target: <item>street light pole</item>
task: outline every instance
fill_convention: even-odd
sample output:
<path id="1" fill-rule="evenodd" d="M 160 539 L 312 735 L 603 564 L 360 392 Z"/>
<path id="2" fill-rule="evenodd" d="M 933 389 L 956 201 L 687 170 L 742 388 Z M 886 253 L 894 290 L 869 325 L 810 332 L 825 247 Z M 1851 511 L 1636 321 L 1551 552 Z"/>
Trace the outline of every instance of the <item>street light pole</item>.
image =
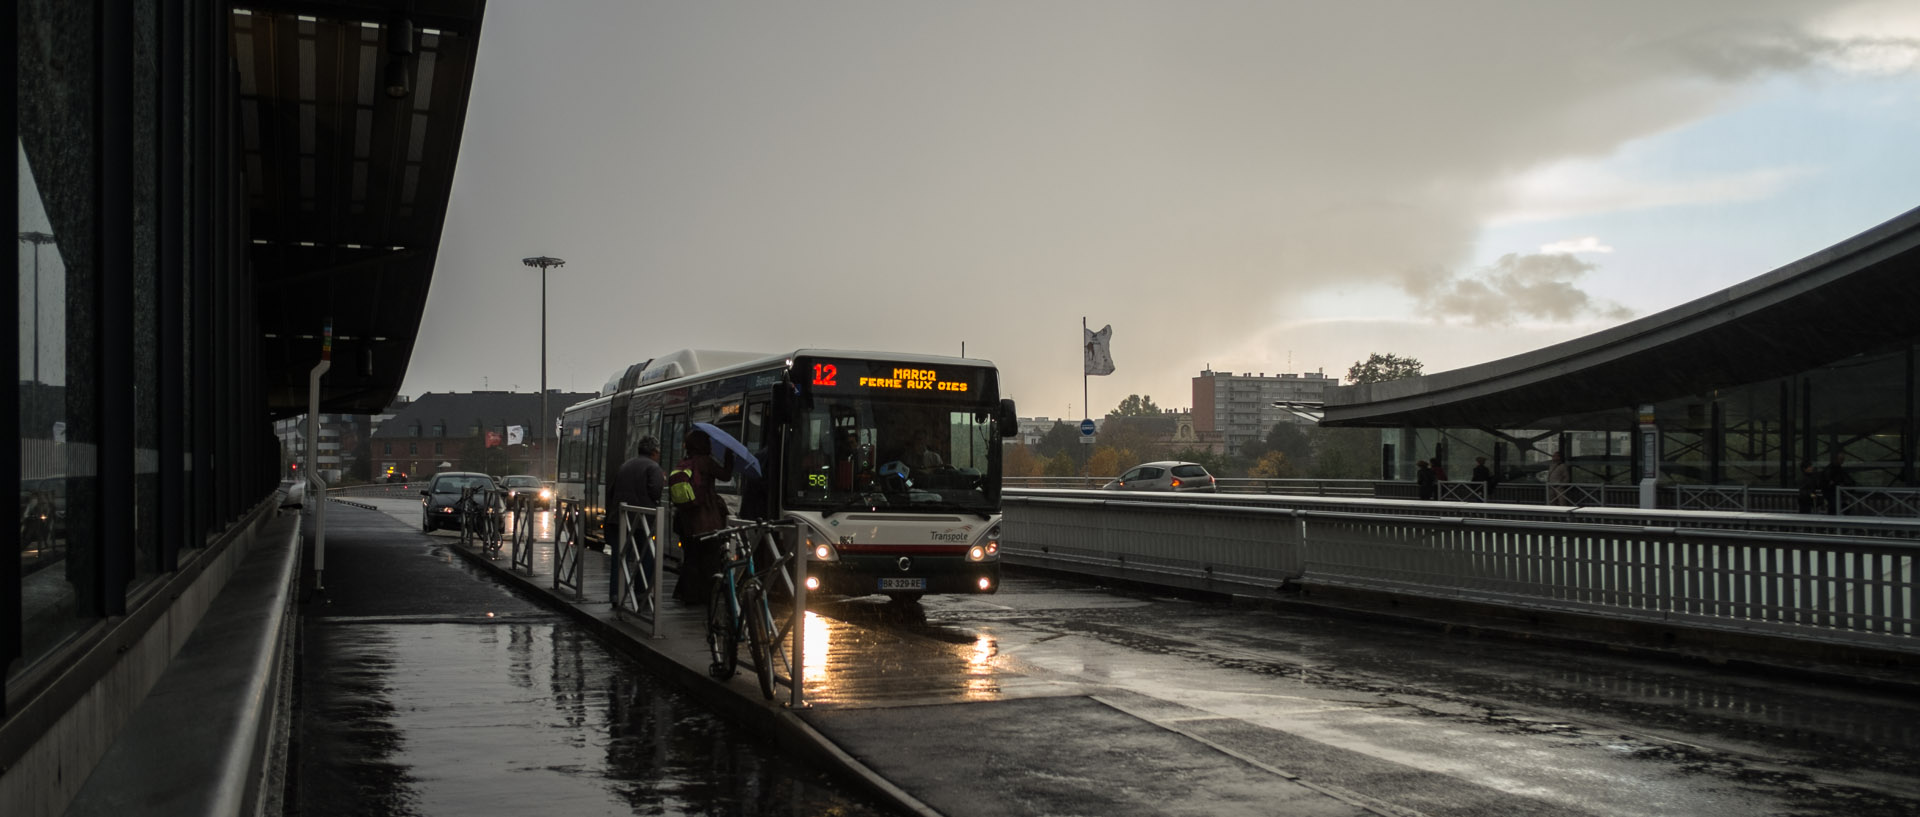
<path id="1" fill-rule="evenodd" d="M 34 321 L 33 344 L 33 382 L 37 384 L 40 380 L 39 364 L 40 360 L 39 339 L 41 318 L 39 308 L 38 290 L 40 246 L 54 242 L 54 236 L 46 232 L 30 231 L 19 233 L 19 241 L 34 243 L 33 304 Z"/>
<path id="2" fill-rule="evenodd" d="M 523 264 L 530 267 L 538 267 L 541 271 L 541 386 L 541 413 L 539 421 L 541 428 L 542 454 L 542 478 L 554 473 L 553 479 L 557 480 L 557 473 L 547 470 L 547 458 L 549 450 L 550 419 L 548 403 L 547 376 L 546 327 L 547 310 L 546 303 L 546 287 L 547 271 L 549 267 L 564 267 L 565 263 L 562 259 L 544 256 L 523 258 Z"/>

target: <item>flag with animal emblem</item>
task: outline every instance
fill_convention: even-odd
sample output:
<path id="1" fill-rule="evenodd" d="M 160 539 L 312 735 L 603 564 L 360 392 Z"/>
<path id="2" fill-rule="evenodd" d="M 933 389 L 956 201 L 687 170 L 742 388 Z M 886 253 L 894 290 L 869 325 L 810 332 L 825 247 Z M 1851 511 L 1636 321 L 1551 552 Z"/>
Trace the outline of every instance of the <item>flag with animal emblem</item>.
<path id="1" fill-rule="evenodd" d="M 1084 343 L 1084 373 L 1088 375 L 1109 375 L 1115 370 L 1108 346 L 1111 334 L 1111 326 L 1107 325 L 1097 332 L 1083 327 Z"/>
<path id="2" fill-rule="evenodd" d="M 507 429 L 507 445 L 521 445 L 524 441 L 524 427 L 519 425 L 510 425 Z"/>
<path id="3" fill-rule="evenodd" d="M 500 432 L 489 430 L 485 432 L 485 448 L 491 448 L 501 445 L 502 437 Z"/>

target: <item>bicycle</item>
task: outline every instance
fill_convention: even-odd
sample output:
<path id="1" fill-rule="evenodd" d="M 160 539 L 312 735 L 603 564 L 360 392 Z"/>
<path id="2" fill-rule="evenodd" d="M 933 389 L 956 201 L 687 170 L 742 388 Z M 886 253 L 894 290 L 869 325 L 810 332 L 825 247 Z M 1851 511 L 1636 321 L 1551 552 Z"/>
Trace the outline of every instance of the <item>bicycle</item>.
<path id="1" fill-rule="evenodd" d="M 713 576 L 708 602 L 707 637 L 711 659 L 709 675 L 722 681 L 732 678 L 738 667 L 738 647 L 744 634 L 763 697 L 773 700 L 775 681 L 793 682 L 777 676 L 778 667 L 790 665 L 786 640 L 791 631 L 791 620 L 775 616 L 767 583 L 770 577 L 779 576 L 794 555 L 779 553 L 776 523 L 760 522 L 713 531 L 707 535 L 718 540 L 722 549 L 721 570 Z M 764 568 L 756 564 L 755 552 L 765 543 L 774 556 Z"/>
<path id="2" fill-rule="evenodd" d="M 486 548 L 489 553 L 496 553 L 501 543 L 502 518 L 497 511 L 496 491 L 480 486 L 467 486 L 462 489 L 460 498 L 455 507 L 460 519 L 460 544 L 469 546 L 477 543 Z"/>

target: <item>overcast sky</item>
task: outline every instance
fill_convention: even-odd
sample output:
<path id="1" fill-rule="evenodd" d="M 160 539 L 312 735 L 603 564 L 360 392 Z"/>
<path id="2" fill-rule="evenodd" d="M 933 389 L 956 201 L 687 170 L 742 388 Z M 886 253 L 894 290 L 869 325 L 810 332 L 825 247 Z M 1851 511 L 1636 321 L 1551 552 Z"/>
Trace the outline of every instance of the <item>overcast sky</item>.
<path id="1" fill-rule="evenodd" d="M 1114 375 L 1090 379 L 1095 415 L 1139 392 L 1165 408 L 1188 407 L 1198 371 L 1340 373 L 1373 351 L 1417 356 L 1431 373 L 1501 358 L 1650 314 L 1767 272 L 1920 204 L 1920 3 L 1747 0 L 1670 2 L 1248 2 L 700 3 L 552 0 L 489 3 L 449 215 L 427 310 L 402 392 L 539 388 L 539 276 L 519 259 L 544 254 L 567 260 L 549 279 L 549 386 L 594 391 L 615 369 L 683 347 L 778 352 L 814 347 L 957 354 L 993 359 L 1023 415 L 1082 416 L 1080 324 L 1113 326 Z"/>

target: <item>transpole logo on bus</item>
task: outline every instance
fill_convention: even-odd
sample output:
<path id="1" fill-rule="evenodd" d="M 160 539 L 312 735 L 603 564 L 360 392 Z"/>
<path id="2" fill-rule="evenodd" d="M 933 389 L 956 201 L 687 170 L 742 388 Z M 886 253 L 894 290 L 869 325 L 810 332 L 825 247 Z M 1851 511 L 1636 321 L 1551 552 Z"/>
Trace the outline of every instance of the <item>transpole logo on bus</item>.
<path id="1" fill-rule="evenodd" d="M 935 542 L 964 542 L 969 539 L 972 527 L 968 525 L 963 527 L 957 532 L 950 530 L 930 532 L 930 539 Z"/>

